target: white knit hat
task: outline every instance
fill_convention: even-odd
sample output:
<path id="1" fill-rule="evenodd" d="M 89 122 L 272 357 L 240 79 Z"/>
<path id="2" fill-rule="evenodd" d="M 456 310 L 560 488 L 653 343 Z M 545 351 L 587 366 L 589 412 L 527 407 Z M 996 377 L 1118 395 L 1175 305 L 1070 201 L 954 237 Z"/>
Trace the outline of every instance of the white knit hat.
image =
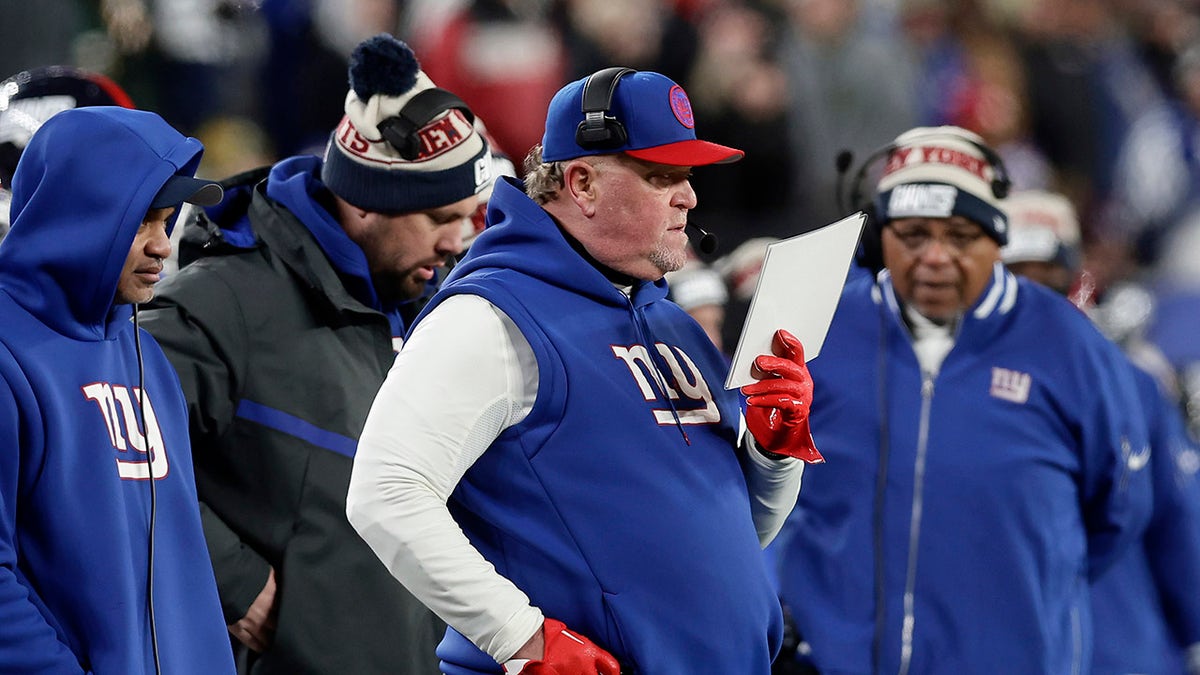
<path id="1" fill-rule="evenodd" d="M 986 146 L 979 135 L 958 127 L 943 126 L 915 128 L 897 136 L 889 153 L 878 185 L 875 205 L 880 222 L 907 217 L 945 217 L 961 215 L 980 225 L 987 234 L 1002 245 L 1006 243 L 1008 226 L 1006 215 L 1000 205 L 1008 189 L 1007 174 L 998 156 Z"/>
<path id="2" fill-rule="evenodd" d="M 1008 243 L 1000 250 L 1004 263 L 1030 262 L 1050 262 L 1059 264 L 1070 269 L 1076 269 L 1079 264 L 1080 229 L 1075 209 L 1070 200 L 1060 194 L 1037 190 L 1029 190 L 1014 193 L 1005 200 L 1004 208 L 1007 213 L 1010 227 Z"/>
<path id="3" fill-rule="evenodd" d="M 373 212 L 400 213 L 419 211 L 451 204 L 482 191 L 490 182 L 491 161 L 487 144 L 473 126 L 474 115 L 457 96 L 436 87 L 423 71 L 409 46 L 390 35 L 382 33 L 361 43 L 352 54 L 349 70 L 350 90 L 345 99 L 345 115 L 331 137 L 325 152 L 322 180 L 336 195 L 356 206 Z"/>

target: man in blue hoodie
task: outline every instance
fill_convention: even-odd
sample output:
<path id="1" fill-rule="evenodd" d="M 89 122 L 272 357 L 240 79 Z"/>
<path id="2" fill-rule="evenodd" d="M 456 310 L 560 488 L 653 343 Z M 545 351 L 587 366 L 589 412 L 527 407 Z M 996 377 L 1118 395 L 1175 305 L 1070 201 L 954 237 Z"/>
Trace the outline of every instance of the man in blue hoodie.
<path id="1" fill-rule="evenodd" d="M 221 197 L 219 186 L 193 178 L 203 149 L 198 141 L 182 136 L 155 114 L 116 107 L 92 107 L 63 111 L 50 118 L 31 138 L 12 181 L 12 230 L 0 245 L 0 511 L 0 673 L 189 674 L 229 673 L 233 671 L 211 566 L 206 556 L 193 476 L 185 404 L 177 377 L 156 342 L 137 327 L 137 306 L 150 300 L 170 248 L 168 235 L 181 202 L 212 204 Z"/>
<path id="2" fill-rule="evenodd" d="M 462 251 L 465 220 L 477 210 L 478 194 L 488 186 L 491 156 L 466 104 L 427 78 L 409 47 L 383 33 L 361 43 L 352 55 L 344 116 L 331 136 L 324 158 L 302 154 L 224 181 L 229 196 L 222 204 L 188 223 L 181 245 L 181 271 L 164 282 L 144 321 L 180 374 L 188 404 L 205 531 L 226 618 L 243 672 L 328 674 L 399 672 L 424 674 L 436 667 L 435 647 L 445 625 L 395 581 L 345 519 L 345 498 L 359 433 L 410 319 L 448 260 Z"/>
<path id="3" fill-rule="evenodd" d="M 806 424 L 812 391 L 799 341 L 780 331 L 772 354 L 757 357 L 764 378 L 749 386 L 744 426 L 737 391 L 724 390 L 727 361 L 695 320 L 667 297 L 666 273 L 681 268 L 688 258 L 687 216 L 698 200 L 689 180 L 691 167 L 739 160 L 743 152 L 697 139 L 689 99 L 681 87 L 661 74 L 612 67 L 565 86 L 550 102 L 543 141 L 526 159 L 526 181 L 499 181 L 488 205 L 488 225 L 416 322 L 371 409 L 355 461 L 348 501 L 349 519 L 397 578 L 452 626 L 439 649 L 443 672 L 585 675 L 718 673 L 765 674 L 781 644 L 782 613 L 761 555 L 797 496 L 804 459 L 820 461 Z"/>

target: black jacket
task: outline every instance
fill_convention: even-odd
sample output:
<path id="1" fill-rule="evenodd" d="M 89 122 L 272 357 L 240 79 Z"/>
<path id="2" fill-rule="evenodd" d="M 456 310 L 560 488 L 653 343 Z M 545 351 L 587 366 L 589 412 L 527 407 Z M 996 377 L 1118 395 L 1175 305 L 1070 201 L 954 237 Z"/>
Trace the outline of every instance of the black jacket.
<path id="1" fill-rule="evenodd" d="M 219 217 L 223 224 L 248 216 L 255 242 L 236 245 L 201 211 L 185 229 L 181 271 L 161 283 L 141 322 L 158 340 L 179 374 L 188 403 L 198 491 L 207 538 L 227 623 L 238 621 L 262 589 L 270 566 L 276 571 L 278 619 L 274 645 L 264 654 L 250 657 L 249 672 L 354 674 L 438 672 L 434 649 L 445 626 L 398 583 L 347 522 L 344 508 L 353 454 L 370 405 L 393 360 L 392 333 L 387 317 L 352 298 L 308 229 L 265 192 L 264 169 L 227 180 L 226 188 L 233 196 Z"/>

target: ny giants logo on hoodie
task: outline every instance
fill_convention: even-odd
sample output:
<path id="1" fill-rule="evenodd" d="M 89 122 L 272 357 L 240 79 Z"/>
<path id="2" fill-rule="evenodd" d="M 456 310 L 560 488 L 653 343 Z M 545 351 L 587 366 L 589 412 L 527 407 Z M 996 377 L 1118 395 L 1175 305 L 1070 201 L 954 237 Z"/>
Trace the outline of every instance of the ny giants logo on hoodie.
<path id="1" fill-rule="evenodd" d="M 721 415 L 708 384 L 690 357 L 681 349 L 656 342 L 656 350 L 669 369 L 673 387 L 655 364 L 648 349 L 644 345 L 621 346 L 615 345 L 611 347 L 613 354 L 626 365 L 647 402 L 655 401 L 659 398 L 655 390 L 655 385 L 662 389 L 669 400 L 674 401 L 684 398 L 701 407 L 652 409 L 658 425 L 674 425 L 676 413 L 679 423 L 696 425 L 720 422 Z"/>
<path id="2" fill-rule="evenodd" d="M 96 403 L 101 414 L 113 448 L 117 451 L 116 464 L 119 476 L 123 479 L 136 480 L 148 479 L 152 475 L 156 480 L 166 477 L 169 467 L 162 434 L 149 396 L 145 395 L 144 404 L 145 435 L 138 426 L 138 409 L 143 403 L 139 401 L 140 389 L 99 382 L 82 387 L 83 394 L 87 399 Z"/>

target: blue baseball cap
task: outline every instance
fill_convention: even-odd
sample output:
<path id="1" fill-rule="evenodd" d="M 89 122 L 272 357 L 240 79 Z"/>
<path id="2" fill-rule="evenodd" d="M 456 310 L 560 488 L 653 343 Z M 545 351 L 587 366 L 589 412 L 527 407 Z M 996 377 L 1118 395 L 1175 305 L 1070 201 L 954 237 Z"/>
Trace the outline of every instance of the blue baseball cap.
<path id="1" fill-rule="evenodd" d="M 692 107 L 684 89 L 667 77 L 651 71 L 630 71 L 617 79 L 609 108 L 605 116 L 614 120 L 625 129 L 624 143 L 599 147 L 583 147 L 577 141 L 577 131 L 585 119 L 583 100 L 587 77 L 574 81 L 558 91 L 549 104 L 543 142 L 542 160 L 547 162 L 560 161 L 591 155 L 621 153 L 649 162 L 677 166 L 698 166 L 734 162 L 745 156 L 742 150 L 697 139 Z"/>

